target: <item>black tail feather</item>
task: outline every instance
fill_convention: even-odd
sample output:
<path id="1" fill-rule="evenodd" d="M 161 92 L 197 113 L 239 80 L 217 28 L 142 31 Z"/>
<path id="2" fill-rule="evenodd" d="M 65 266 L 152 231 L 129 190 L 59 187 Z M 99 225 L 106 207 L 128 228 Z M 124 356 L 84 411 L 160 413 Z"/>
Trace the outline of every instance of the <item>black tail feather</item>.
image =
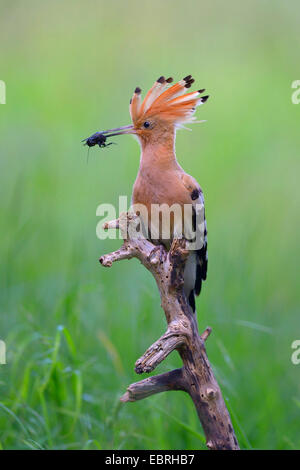
<path id="1" fill-rule="evenodd" d="M 189 304 L 192 309 L 194 313 L 196 309 L 195 301 L 194 290 L 191 290 L 188 300 Z"/>

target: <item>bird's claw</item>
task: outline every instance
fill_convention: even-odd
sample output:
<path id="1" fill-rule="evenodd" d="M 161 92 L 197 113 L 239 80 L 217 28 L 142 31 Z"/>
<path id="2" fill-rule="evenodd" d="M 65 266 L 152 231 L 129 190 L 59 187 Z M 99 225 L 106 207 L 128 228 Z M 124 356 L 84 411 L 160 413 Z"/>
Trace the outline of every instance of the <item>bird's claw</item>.
<path id="1" fill-rule="evenodd" d="M 151 264 L 158 264 L 158 263 L 162 264 L 165 260 L 166 256 L 166 252 L 164 246 L 162 245 L 158 245 L 152 250 L 149 256 L 149 260 Z"/>

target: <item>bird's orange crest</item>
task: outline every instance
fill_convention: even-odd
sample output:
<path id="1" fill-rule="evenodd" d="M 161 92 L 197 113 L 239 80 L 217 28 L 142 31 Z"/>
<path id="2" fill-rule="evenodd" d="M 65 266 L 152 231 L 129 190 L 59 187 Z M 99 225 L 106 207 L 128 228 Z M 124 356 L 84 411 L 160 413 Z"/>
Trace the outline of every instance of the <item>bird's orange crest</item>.
<path id="1" fill-rule="evenodd" d="M 186 93 L 195 80 L 189 75 L 170 87 L 167 86 L 174 81 L 172 78 L 165 79 L 163 76 L 158 79 L 147 93 L 143 101 L 141 99 L 141 88 L 136 88 L 130 103 L 130 112 L 133 124 L 137 126 L 151 118 L 157 116 L 166 121 L 175 125 L 179 125 L 185 123 L 192 122 L 196 119 L 194 115 L 196 107 L 204 103 L 208 98 L 208 96 L 199 96 L 206 90 L 202 89 L 194 92 Z"/>

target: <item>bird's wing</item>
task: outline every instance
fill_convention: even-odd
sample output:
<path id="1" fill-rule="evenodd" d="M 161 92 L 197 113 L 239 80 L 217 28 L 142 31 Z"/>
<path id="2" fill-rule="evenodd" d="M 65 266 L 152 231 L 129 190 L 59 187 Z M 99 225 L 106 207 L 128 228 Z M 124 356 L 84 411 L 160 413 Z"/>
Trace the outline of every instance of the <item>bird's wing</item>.
<path id="1" fill-rule="evenodd" d="M 201 293 L 202 281 L 206 280 L 207 274 L 208 255 L 207 248 L 207 225 L 205 216 L 204 197 L 202 191 L 201 191 L 197 200 L 196 199 L 195 218 L 197 220 L 196 216 L 198 212 L 197 206 L 200 210 L 199 221 L 194 224 L 194 229 L 199 240 L 199 246 L 196 251 L 197 259 L 196 278 L 194 291 L 197 296 Z M 197 231 L 202 232 L 197 234 Z"/>
<path id="2" fill-rule="evenodd" d="M 194 294 L 199 295 L 202 287 L 202 281 L 206 280 L 207 272 L 208 257 L 207 248 L 207 225 L 205 216 L 204 197 L 201 188 L 195 179 L 191 176 L 184 173 L 182 176 L 182 181 L 186 189 L 189 191 L 192 205 L 193 220 L 192 227 L 193 231 L 196 235 L 192 242 L 195 248 L 194 250 L 196 254 L 196 275 L 194 289 Z"/>

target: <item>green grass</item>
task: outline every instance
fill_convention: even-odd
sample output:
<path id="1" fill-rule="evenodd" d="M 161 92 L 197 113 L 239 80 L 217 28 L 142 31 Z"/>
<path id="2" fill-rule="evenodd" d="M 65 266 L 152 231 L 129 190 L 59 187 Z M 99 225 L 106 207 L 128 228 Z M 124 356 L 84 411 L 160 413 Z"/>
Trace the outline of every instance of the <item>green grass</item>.
<path id="1" fill-rule="evenodd" d="M 139 161 L 139 148 L 131 137 L 119 138 L 118 145 L 103 150 L 91 149 L 88 165 L 80 140 L 96 130 L 129 124 L 128 106 L 131 93 L 138 84 L 145 91 L 161 73 L 179 78 L 192 72 L 199 88 L 205 87 L 211 98 L 196 114 L 207 123 L 193 126 L 193 132 L 178 132 L 177 153 L 180 164 L 198 179 L 205 193 L 209 243 L 209 276 L 197 305 L 200 329 L 210 325 L 214 330 L 207 344 L 208 354 L 225 397 L 242 448 L 286 449 L 300 448 L 299 413 L 300 392 L 299 385 L 300 366 L 291 364 L 291 342 L 300 337 L 298 275 L 300 106 L 291 105 L 291 82 L 300 78 L 296 52 L 299 48 L 299 5 L 293 1 L 200 2 L 154 1 L 145 4 L 135 1 L 41 2 L 1 2 L 0 41 L 2 48 L 0 78 L 7 83 L 7 105 L 0 105 L 0 218 L 1 222 L 0 265 L 0 338 L 7 344 L 7 365 L 0 366 L 0 449 L 204 449 L 203 434 L 190 398 L 180 392 L 157 395 L 140 402 L 120 405 L 119 398 L 130 383 L 139 379 L 133 372 L 134 362 L 166 328 L 155 282 L 136 260 L 120 263 L 107 270 L 98 265 L 98 256 L 119 246 L 119 241 L 96 239 L 96 208 L 100 202 L 117 203 L 119 194 L 130 196 Z M 157 368 L 157 374 L 181 365 L 175 352 Z"/>

